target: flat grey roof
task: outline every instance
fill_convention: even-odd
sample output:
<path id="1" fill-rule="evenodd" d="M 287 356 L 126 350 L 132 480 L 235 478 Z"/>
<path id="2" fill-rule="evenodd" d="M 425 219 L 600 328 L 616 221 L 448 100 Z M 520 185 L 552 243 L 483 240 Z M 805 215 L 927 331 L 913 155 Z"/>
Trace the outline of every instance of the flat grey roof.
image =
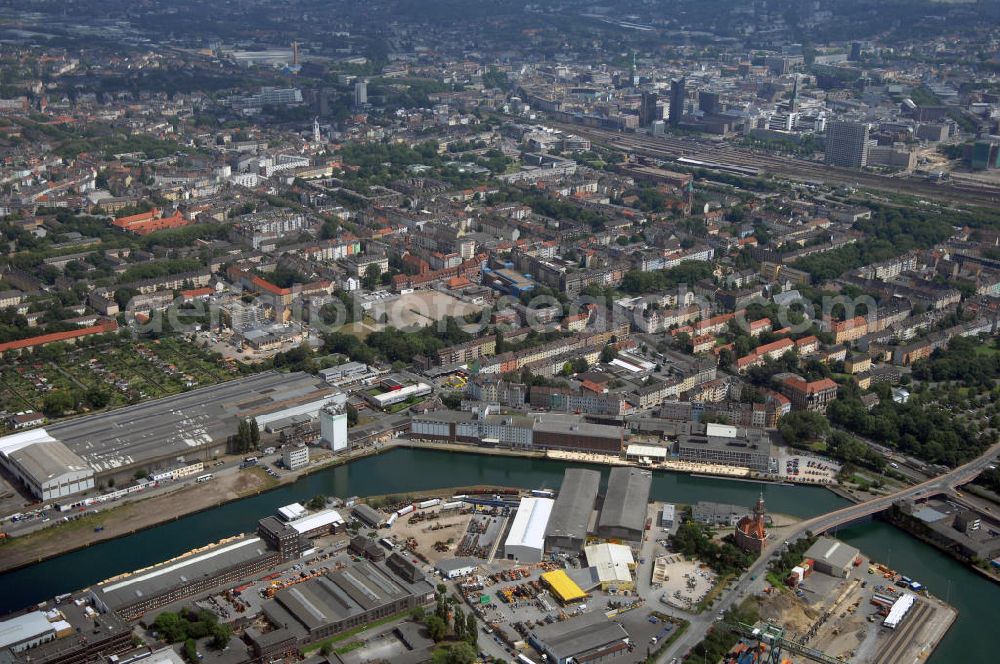
<path id="1" fill-rule="evenodd" d="M 748 514 L 750 510 L 743 506 L 705 501 L 698 501 L 692 508 L 692 516 L 697 520 L 728 518 L 735 516 L 742 516 Z"/>
<path id="2" fill-rule="evenodd" d="M 564 621 L 542 626 L 534 630 L 534 636 L 549 652 L 560 660 L 575 656 L 605 645 L 628 638 L 628 633 L 621 625 L 612 621 L 600 611 L 593 611 Z"/>
<path id="3" fill-rule="evenodd" d="M 770 445 L 765 437 L 756 436 L 752 438 L 739 437 L 731 438 L 716 436 L 693 434 L 681 434 L 678 438 L 678 447 L 698 450 L 713 449 L 711 450 L 739 451 L 749 453 L 770 455 Z"/>
<path id="4" fill-rule="evenodd" d="M 563 481 L 553 506 L 544 537 L 565 537 L 585 539 L 600 486 L 601 473 L 595 470 L 581 469 L 569 469 L 565 471 Z"/>
<path id="5" fill-rule="evenodd" d="M 357 517 L 370 523 L 377 523 L 384 522 L 387 517 L 381 512 L 364 503 L 358 503 L 352 507 L 352 514 Z"/>
<path id="6" fill-rule="evenodd" d="M 128 605 L 145 597 L 154 596 L 175 587 L 186 585 L 202 578 L 216 576 L 222 571 L 235 565 L 258 558 L 268 552 L 265 543 L 257 537 L 242 537 L 236 540 L 228 542 L 141 570 L 124 577 L 118 577 L 102 583 L 95 589 L 95 593 L 109 606 L 116 608 Z"/>
<path id="7" fill-rule="evenodd" d="M 443 559 L 435 565 L 436 569 L 444 572 L 448 572 L 469 567 L 477 567 L 482 561 L 479 559 L 468 557 L 460 557 L 458 558 Z"/>
<path id="8" fill-rule="evenodd" d="M 332 391 L 331 387 L 317 377 L 301 372 L 285 374 L 273 371 L 263 373 L 123 408 L 54 425 L 47 428 L 48 432 L 82 458 L 98 473 L 188 453 L 210 444 L 222 444 L 229 435 L 235 432 L 238 418 L 249 416 L 263 410 L 277 410 L 283 402 L 310 396 L 318 397 L 322 391 Z"/>
<path id="9" fill-rule="evenodd" d="M 623 428 L 619 426 L 596 424 L 584 421 L 581 416 L 546 413 L 535 417 L 534 431 L 539 431 L 565 434 L 570 433 L 596 437 L 615 438 L 621 438 L 623 434 Z"/>
<path id="10" fill-rule="evenodd" d="M 823 561 L 835 568 L 843 568 L 849 566 L 858 555 L 859 550 L 847 544 L 828 537 L 820 537 L 806 552 L 803 556 L 818 561 Z"/>
<path id="11" fill-rule="evenodd" d="M 611 470 L 605 499 L 598 523 L 598 528 L 626 528 L 637 531 L 644 529 L 651 485 L 652 475 L 649 471 L 630 467 L 616 467 Z"/>

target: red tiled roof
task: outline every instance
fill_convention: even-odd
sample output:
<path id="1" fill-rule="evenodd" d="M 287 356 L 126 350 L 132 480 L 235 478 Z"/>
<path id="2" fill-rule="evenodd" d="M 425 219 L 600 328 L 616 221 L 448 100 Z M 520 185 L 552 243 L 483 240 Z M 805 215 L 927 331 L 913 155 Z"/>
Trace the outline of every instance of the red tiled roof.
<path id="1" fill-rule="evenodd" d="M 114 320 L 107 320 L 92 326 L 75 330 L 51 333 L 0 344 L 0 353 L 15 350 L 34 347 L 56 342 L 69 340 L 91 335 L 104 333 L 116 330 L 118 326 Z"/>
<path id="2" fill-rule="evenodd" d="M 774 351 L 780 350 L 784 348 L 791 348 L 795 344 L 789 339 L 785 338 L 757 347 L 754 352 L 759 355 L 762 355 Z"/>
<path id="3" fill-rule="evenodd" d="M 808 345 L 814 344 L 818 344 L 819 342 L 818 338 L 812 335 L 798 339 L 795 343 L 796 347 L 802 347 Z"/>
<path id="4" fill-rule="evenodd" d="M 132 215 L 117 218 L 113 221 L 114 225 L 121 227 L 127 226 L 134 223 L 146 221 L 156 218 L 160 214 L 160 210 L 158 208 L 154 208 L 148 211 Z"/>
<path id="5" fill-rule="evenodd" d="M 250 280 L 253 285 L 259 289 L 268 293 L 276 295 L 287 295 L 291 293 L 291 290 L 287 288 L 280 288 L 258 276 L 250 274 Z"/>
<path id="6" fill-rule="evenodd" d="M 182 296 L 187 299 L 209 295 L 215 292 L 212 287 L 203 287 L 199 288 L 184 290 L 180 292 Z"/>

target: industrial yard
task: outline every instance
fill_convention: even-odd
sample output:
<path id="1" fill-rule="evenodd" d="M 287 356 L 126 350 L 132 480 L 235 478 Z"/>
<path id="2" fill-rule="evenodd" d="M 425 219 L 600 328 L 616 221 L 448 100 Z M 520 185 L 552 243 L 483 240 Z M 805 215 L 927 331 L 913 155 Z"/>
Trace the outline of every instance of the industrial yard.
<path id="1" fill-rule="evenodd" d="M 382 329 L 388 326 L 403 329 L 428 326 L 447 317 L 461 317 L 480 311 L 482 307 L 459 299 L 449 294 L 436 290 L 423 290 L 374 301 L 366 314 L 375 321 L 374 329 Z"/>
<path id="2" fill-rule="evenodd" d="M 827 561 L 808 561 L 793 572 L 792 587 L 784 586 L 771 589 L 760 599 L 761 620 L 784 626 L 786 637 L 832 657 L 860 664 L 908 664 L 924 661 L 956 618 L 956 612 L 944 602 L 925 593 L 920 583 L 899 575 L 883 565 L 866 559 L 858 552 L 827 538 L 822 538 L 811 550 L 836 550 L 840 556 L 833 568 Z M 811 565 L 818 571 L 808 570 Z"/>
<path id="3" fill-rule="evenodd" d="M 438 594 L 477 618 L 479 654 L 504 660 L 561 661 L 614 655 L 619 661 L 638 664 L 682 634 L 690 622 L 715 620 L 708 606 L 732 579 L 715 573 L 706 563 L 673 550 L 670 539 L 683 519 L 716 519 L 720 533 L 748 507 L 700 502 L 687 508 L 650 501 L 651 473 L 638 468 L 614 467 L 604 483 L 601 470 L 567 469 L 559 491 L 477 487 L 412 496 L 334 499 L 306 507 L 296 502 L 260 519 L 255 533 L 238 535 L 135 572 L 108 579 L 83 592 L 84 600 L 125 620 L 143 625 L 146 640 L 158 640 L 153 624 L 159 614 L 200 608 L 230 626 L 240 640 L 235 650 L 210 655 L 221 664 L 249 655 L 276 657 L 317 649 L 319 643 L 334 643 L 344 662 L 362 663 L 364 655 L 425 659 L 435 646 L 413 609 L 429 607 Z M 923 593 L 919 582 L 899 577 L 838 540 L 821 538 L 810 545 L 783 585 L 755 593 L 761 618 L 799 647 L 848 661 L 878 664 L 918 661 L 943 637 L 956 613 Z M 265 476 L 257 466 L 231 472 L 237 482 Z M 738 646 L 745 658 L 757 652 L 753 637 Z M 784 524 L 785 517 L 768 518 L 769 524 Z M 780 538 L 781 525 L 770 536 Z"/>

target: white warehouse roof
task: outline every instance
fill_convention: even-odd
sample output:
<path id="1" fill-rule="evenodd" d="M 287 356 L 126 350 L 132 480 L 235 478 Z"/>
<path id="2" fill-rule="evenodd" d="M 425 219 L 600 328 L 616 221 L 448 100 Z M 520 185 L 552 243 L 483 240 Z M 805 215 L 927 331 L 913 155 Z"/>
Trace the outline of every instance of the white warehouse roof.
<path id="1" fill-rule="evenodd" d="M 37 428 L 26 431 L 2 437 L 0 437 L 0 453 L 8 454 L 30 445 L 41 442 L 58 442 L 43 428 Z"/>
<path id="2" fill-rule="evenodd" d="M 588 566 L 596 568 L 601 583 L 628 583 L 632 581 L 631 567 L 635 564 L 630 547 L 618 544 L 603 543 L 584 547 Z"/>
<path id="3" fill-rule="evenodd" d="M 26 642 L 55 631 L 43 612 L 35 611 L 0 622 L 0 649 Z"/>
<path id="4" fill-rule="evenodd" d="M 306 514 L 306 510 L 304 506 L 297 502 L 278 508 L 278 514 L 286 521 L 291 521 L 300 518 Z"/>
<path id="5" fill-rule="evenodd" d="M 738 435 L 738 431 L 737 427 L 730 425 L 715 423 L 708 423 L 706 426 L 706 435 L 711 437 L 734 438 Z"/>
<path id="6" fill-rule="evenodd" d="M 320 511 L 305 517 L 290 522 L 289 525 L 301 534 L 323 527 L 335 524 L 343 524 L 344 520 L 336 510 L 330 509 Z"/>
<path id="7" fill-rule="evenodd" d="M 894 630 L 915 602 L 915 595 L 907 593 L 899 597 L 893 604 L 888 615 L 882 624 Z"/>
<path id="8" fill-rule="evenodd" d="M 505 543 L 505 547 L 522 547 L 540 550 L 544 549 L 544 536 L 554 503 L 554 499 L 546 498 L 526 497 L 521 499 L 519 506 Z"/>
<path id="9" fill-rule="evenodd" d="M 630 457 L 638 456 L 659 459 L 665 459 L 667 455 L 667 448 L 659 446 L 640 444 L 630 444 L 627 447 L 626 455 Z"/>
<path id="10" fill-rule="evenodd" d="M 49 435 L 45 429 L 41 428 L 0 437 L 0 462 L 14 474 L 33 487 L 32 491 L 41 498 L 49 499 L 49 489 L 58 490 L 61 483 L 85 481 L 93 476 L 94 472 L 87 462 L 68 448 L 65 444 Z M 50 497 L 57 497 L 93 487 L 91 483 L 74 491 L 57 492 Z"/>

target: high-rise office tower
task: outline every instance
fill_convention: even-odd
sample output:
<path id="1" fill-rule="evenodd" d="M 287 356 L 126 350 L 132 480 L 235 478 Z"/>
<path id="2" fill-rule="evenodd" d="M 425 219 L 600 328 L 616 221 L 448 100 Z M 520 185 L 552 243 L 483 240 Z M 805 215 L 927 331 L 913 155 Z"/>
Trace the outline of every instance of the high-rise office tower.
<path id="1" fill-rule="evenodd" d="M 363 80 L 360 80 L 355 83 L 354 92 L 354 105 L 360 108 L 368 104 L 367 86 L 367 82 Z"/>
<path id="2" fill-rule="evenodd" d="M 721 110 L 720 96 L 718 92 L 703 91 L 699 91 L 699 107 L 702 112 L 707 115 L 713 115 L 719 113 Z"/>
<path id="3" fill-rule="evenodd" d="M 868 124 L 864 123 L 848 121 L 832 121 L 827 123 L 826 132 L 826 145 L 825 160 L 827 164 L 850 168 L 861 168 L 867 164 L 868 157 L 870 128 Z"/>
<path id="4" fill-rule="evenodd" d="M 671 124 L 675 126 L 679 124 L 684 111 L 686 92 L 685 88 L 686 82 L 684 78 L 680 78 L 671 81 L 670 115 L 669 120 Z"/>
<path id="5" fill-rule="evenodd" d="M 317 118 L 314 118 L 313 131 L 313 143 L 318 144 L 322 142 L 321 128 L 317 116 Z"/>
<path id="6" fill-rule="evenodd" d="M 640 126 L 645 127 L 649 126 L 656 120 L 662 119 L 662 117 L 657 117 L 657 109 L 658 95 L 654 92 L 642 91 L 641 102 L 639 112 L 639 122 Z"/>

